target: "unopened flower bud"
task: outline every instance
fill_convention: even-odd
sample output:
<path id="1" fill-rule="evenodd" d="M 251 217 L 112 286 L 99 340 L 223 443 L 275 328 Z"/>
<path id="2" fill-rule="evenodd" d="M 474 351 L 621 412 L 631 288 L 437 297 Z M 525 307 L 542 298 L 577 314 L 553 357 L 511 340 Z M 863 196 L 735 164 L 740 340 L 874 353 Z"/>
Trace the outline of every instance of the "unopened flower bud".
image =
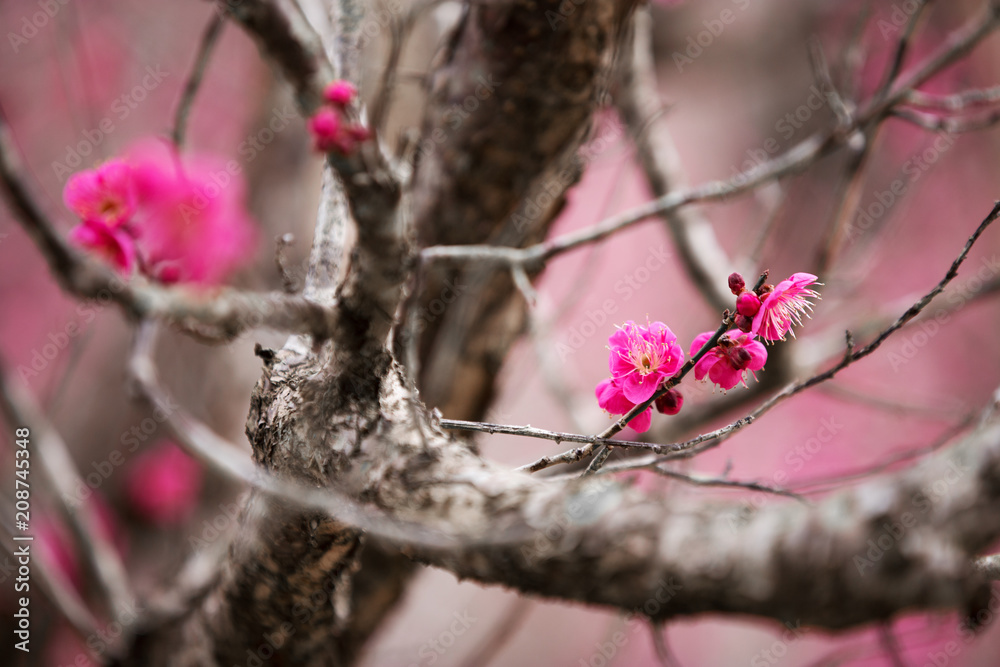
<path id="1" fill-rule="evenodd" d="M 738 314 L 746 317 L 751 318 L 757 313 L 761 306 L 761 302 L 758 296 L 751 292 L 747 291 L 739 295 L 737 299 L 737 305 L 736 309 Z"/>
<path id="2" fill-rule="evenodd" d="M 669 415 L 674 415 L 678 414 L 682 407 L 683 403 L 683 395 L 677 390 L 671 389 L 655 400 L 654 405 L 659 413 Z"/>
<path id="3" fill-rule="evenodd" d="M 745 288 L 745 283 L 744 279 L 740 273 L 734 272 L 728 277 L 728 284 L 730 289 L 734 295 L 739 296 Z"/>
<path id="4" fill-rule="evenodd" d="M 324 96 L 325 100 L 340 107 L 345 107 L 351 103 L 357 93 L 355 86 L 351 83 L 345 80 L 337 80 L 328 85 L 324 91 Z"/>

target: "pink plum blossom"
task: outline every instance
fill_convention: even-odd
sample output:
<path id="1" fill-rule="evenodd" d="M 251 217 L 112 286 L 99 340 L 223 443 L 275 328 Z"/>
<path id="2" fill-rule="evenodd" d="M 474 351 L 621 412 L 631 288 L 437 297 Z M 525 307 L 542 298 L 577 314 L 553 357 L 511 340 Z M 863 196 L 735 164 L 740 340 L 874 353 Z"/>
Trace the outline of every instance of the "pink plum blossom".
<path id="1" fill-rule="evenodd" d="M 328 85 L 324 91 L 324 99 L 329 102 L 340 107 L 345 107 L 352 102 L 358 91 L 353 84 L 345 80 L 336 80 Z"/>
<path id="2" fill-rule="evenodd" d="M 70 240 L 74 243 L 95 253 L 120 272 L 126 275 L 131 274 L 136 262 L 136 250 L 134 238 L 121 227 L 109 227 L 100 222 L 89 221 L 76 226 L 70 233 Z"/>
<path id="3" fill-rule="evenodd" d="M 717 345 L 708 351 L 694 366 L 695 379 L 702 380 L 707 375 L 710 380 L 725 390 L 731 389 L 742 382 L 745 386 L 745 371 L 753 372 L 762 369 L 766 362 L 767 354 L 764 345 L 754 339 L 753 335 L 734 329 L 722 335 Z M 693 357 L 715 333 L 710 331 L 698 335 L 691 344 L 690 353 Z"/>
<path id="4" fill-rule="evenodd" d="M 642 403 L 652 397 L 661 382 L 676 373 L 683 363 L 684 355 L 676 337 L 668 327 L 661 322 L 652 322 L 646 326 L 638 325 L 632 321 L 628 321 L 609 338 L 610 348 L 609 366 L 614 379 L 618 380 L 623 394 L 629 400 L 636 404 Z"/>
<path id="5" fill-rule="evenodd" d="M 110 228 L 125 224 L 136 210 L 136 196 L 130 164 L 120 159 L 112 159 L 94 169 L 77 172 L 70 177 L 63 190 L 64 203 L 85 222 L 98 222 Z"/>
<path id="6" fill-rule="evenodd" d="M 218 284 L 231 272 L 252 257 L 256 237 L 254 225 L 244 205 L 246 187 L 239 172 L 233 173 L 222 160 L 197 155 L 183 161 L 173 148 L 158 143 L 136 146 L 131 155 L 138 199 L 135 230 L 139 250 L 146 273 L 163 282 L 186 282 L 207 285 Z"/>
<path id="7" fill-rule="evenodd" d="M 595 389 L 595 393 L 600 407 L 610 414 L 621 415 L 627 414 L 637 405 L 624 396 L 620 380 L 613 378 L 608 378 L 599 383 Z M 629 421 L 629 426 L 639 433 L 647 431 L 650 427 L 652 409 L 647 409 Z"/>
<path id="8" fill-rule="evenodd" d="M 795 273 L 786 280 L 782 281 L 769 292 L 762 295 L 760 308 L 753 317 L 751 332 L 766 340 L 784 340 L 785 333 L 791 330 L 792 324 L 801 325 L 801 316 L 811 310 L 812 305 L 809 299 L 819 297 L 818 293 L 808 287 L 816 283 L 817 276 L 807 273 Z"/>
<path id="9" fill-rule="evenodd" d="M 370 136 L 369 131 L 362 126 L 348 122 L 342 117 L 339 111 L 329 108 L 323 108 L 310 118 L 307 124 L 314 141 L 314 147 L 317 151 L 326 152 L 332 151 L 345 155 L 350 155 L 355 151 L 359 143 L 366 141 Z"/>
<path id="10" fill-rule="evenodd" d="M 172 442 L 163 441 L 139 456 L 129 469 L 126 484 L 126 494 L 138 514 L 152 523 L 162 525 L 178 524 L 190 516 L 197 505 L 202 473 L 199 464 Z"/>

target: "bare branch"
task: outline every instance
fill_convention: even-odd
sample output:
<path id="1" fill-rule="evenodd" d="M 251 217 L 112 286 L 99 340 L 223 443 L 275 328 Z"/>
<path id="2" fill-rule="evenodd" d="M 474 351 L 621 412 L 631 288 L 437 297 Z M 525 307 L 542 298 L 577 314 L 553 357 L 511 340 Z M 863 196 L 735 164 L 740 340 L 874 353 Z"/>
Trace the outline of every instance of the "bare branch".
<path id="1" fill-rule="evenodd" d="M 220 35 L 225 22 L 223 15 L 219 14 L 214 14 L 203 34 L 194 65 L 186 81 L 174 118 L 172 137 L 174 143 L 179 149 L 184 143 L 188 117 L 216 43 Z"/>
<path id="2" fill-rule="evenodd" d="M 30 429 L 37 455 L 33 460 L 37 462 L 48 482 L 48 486 L 80 549 L 87 569 L 91 574 L 113 619 L 121 621 L 134 610 L 134 598 L 125 567 L 114 545 L 105 538 L 94 510 L 88 503 L 78 507 L 67 495 L 68 491 L 85 485 L 77 471 L 67 446 L 49 422 L 43 416 L 40 409 L 24 388 L 11 378 L 0 364 L 0 407 L 11 424 L 21 424 Z"/>

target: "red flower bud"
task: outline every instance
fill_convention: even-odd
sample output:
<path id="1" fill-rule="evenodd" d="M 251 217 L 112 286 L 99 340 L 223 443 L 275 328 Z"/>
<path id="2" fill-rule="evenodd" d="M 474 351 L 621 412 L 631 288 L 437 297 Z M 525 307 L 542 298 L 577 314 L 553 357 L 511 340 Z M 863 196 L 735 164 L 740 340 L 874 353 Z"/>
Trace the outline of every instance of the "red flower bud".
<path id="1" fill-rule="evenodd" d="M 659 413 L 669 415 L 674 415 L 678 414 L 682 407 L 683 403 L 683 395 L 677 390 L 671 389 L 655 400 L 654 405 Z"/>
<path id="2" fill-rule="evenodd" d="M 728 285 L 733 294 L 738 296 L 745 288 L 745 283 L 744 279 L 740 273 L 734 272 L 728 277 Z"/>
<path id="3" fill-rule="evenodd" d="M 747 317 L 751 318 L 757 313 L 760 308 L 761 304 L 759 297 L 751 292 L 747 291 L 739 295 L 737 299 L 737 305 L 736 309 L 738 314 Z"/>

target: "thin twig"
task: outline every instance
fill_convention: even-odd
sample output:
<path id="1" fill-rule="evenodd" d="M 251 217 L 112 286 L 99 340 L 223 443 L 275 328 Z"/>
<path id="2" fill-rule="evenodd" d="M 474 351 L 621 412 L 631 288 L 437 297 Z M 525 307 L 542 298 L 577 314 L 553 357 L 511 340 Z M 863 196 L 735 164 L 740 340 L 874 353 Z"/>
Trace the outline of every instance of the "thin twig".
<path id="1" fill-rule="evenodd" d="M 927 109 L 951 112 L 961 112 L 969 109 L 993 105 L 1000 101 L 1000 85 L 984 89 L 972 89 L 949 95 L 937 95 L 917 90 L 913 90 L 908 93 L 904 100 L 906 104 Z"/>
<path id="2" fill-rule="evenodd" d="M 42 557 L 33 561 L 32 582 L 37 581 L 41 589 L 49 599 L 53 606 L 68 622 L 82 640 L 95 636 L 98 628 L 97 622 L 76 591 L 55 568 L 53 563 L 46 558 Z M 9 523 L 8 517 L 14 517 L 14 508 L 5 496 L 0 501 L 0 524 L 4 533 L 0 538 L 0 547 L 16 562 L 18 557 L 16 553 L 13 527 Z"/>
<path id="3" fill-rule="evenodd" d="M 527 598 L 519 596 L 512 602 L 499 620 L 480 641 L 476 648 L 462 663 L 463 667 L 485 667 L 496 658 L 512 636 L 524 623 L 527 619 L 532 607 L 532 602 Z"/>
<path id="4" fill-rule="evenodd" d="M 744 417 L 728 425 L 716 430 L 685 441 L 668 444 L 662 444 L 606 438 L 596 435 L 586 435 L 549 431 L 528 426 L 518 426 L 442 419 L 439 423 L 444 430 L 464 430 L 482 432 L 492 434 L 503 434 L 544 439 L 558 442 L 569 442 L 586 443 L 585 447 L 570 450 L 553 457 L 543 457 L 533 463 L 522 466 L 516 470 L 532 473 L 557 465 L 577 462 L 590 455 L 597 446 L 604 445 L 642 449 L 663 455 L 681 453 L 705 442 L 728 435 L 751 423 L 752 419 Z"/>
<path id="5" fill-rule="evenodd" d="M 880 625 L 879 630 L 879 639 L 884 652 L 889 658 L 892 663 L 893 667 L 907 667 L 901 655 L 900 648 L 895 636 L 890 621 Z"/>
<path id="6" fill-rule="evenodd" d="M 224 14 L 213 12 L 213 16 L 203 33 L 194 65 L 187 79 L 175 114 L 172 135 L 173 142 L 177 148 L 181 148 L 185 139 L 188 118 L 208 64 L 225 22 Z"/>
<path id="7" fill-rule="evenodd" d="M 663 196 L 612 217 L 599 224 L 520 249 L 487 245 L 439 246 L 425 248 L 420 255 L 426 260 L 471 261 L 489 261 L 504 264 L 520 264 L 531 267 L 543 264 L 552 257 L 584 245 L 597 242 L 654 216 L 665 214 L 691 204 L 722 200 L 754 189 L 763 184 L 802 170 L 851 139 L 855 130 L 882 122 L 895 107 L 903 103 L 911 91 L 966 54 L 1000 25 L 1000 11 L 987 4 L 982 15 L 974 18 L 953 33 L 945 44 L 916 66 L 895 89 L 868 103 L 848 127 L 824 131 L 809 137 L 775 159 L 758 165 L 724 181 L 713 181 L 696 187 L 673 191 Z"/>
<path id="8" fill-rule="evenodd" d="M 880 99 L 885 97 L 895 82 L 902 68 L 903 63 L 911 45 L 918 23 L 929 3 L 929 0 L 918 0 L 918 5 L 913 11 L 909 18 L 895 49 L 892 61 L 887 69 L 882 83 L 874 96 L 875 99 Z"/>
<path id="9" fill-rule="evenodd" d="M 678 667 L 678 663 L 670 650 L 666 635 L 666 625 L 661 621 L 651 621 L 649 628 L 655 654 L 661 666 L 662 667 Z"/>
<path id="10" fill-rule="evenodd" d="M 761 482 L 730 479 L 723 477 L 705 477 L 686 474 L 667 469 L 655 464 L 651 464 L 643 467 L 662 476 L 695 486 L 735 488 L 760 492 L 792 498 L 806 504 L 810 504 L 807 498 L 795 492 L 785 488 L 766 485 Z"/>

